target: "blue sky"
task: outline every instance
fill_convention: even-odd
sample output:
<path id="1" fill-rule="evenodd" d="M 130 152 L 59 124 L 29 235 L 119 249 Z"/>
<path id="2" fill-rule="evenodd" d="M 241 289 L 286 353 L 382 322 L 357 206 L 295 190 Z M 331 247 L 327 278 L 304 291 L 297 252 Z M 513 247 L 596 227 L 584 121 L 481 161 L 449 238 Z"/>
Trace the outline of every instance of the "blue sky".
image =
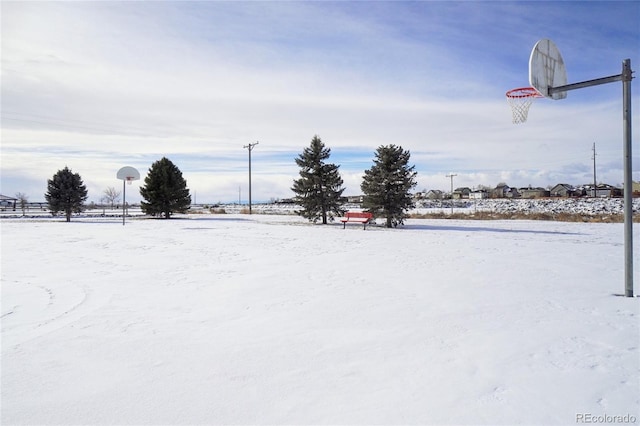
<path id="1" fill-rule="evenodd" d="M 532 48 L 540 38 L 552 38 L 563 55 L 570 83 L 619 74 L 622 61 L 628 57 L 635 70 L 640 62 L 640 2 L 266 2 L 2 2 L 2 97 L 1 194 L 12 196 L 21 191 L 32 201 L 44 200 L 47 179 L 66 165 L 80 174 L 88 187 L 90 200 L 99 201 L 107 187 L 122 187 L 114 174 L 124 165 L 136 167 L 143 177 L 152 163 L 166 155 L 180 168 L 198 202 L 234 201 L 248 196 L 248 153 L 242 146 L 259 141 L 252 153 L 253 201 L 290 197 L 292 181 L 299 176 L 294 160 L 317 134 L 332 151 L 330 162 L 339 163 L 347 194 L 359 194 L 363 171 L 371 166 L 376 148 L 393 143 L 409 150 L 418 174 L 418 189 L 450 189 L 447 174 L 455 173 L 454 186 L 494 186 L 502 181 L 514 186 L 545 186 L 561 183 L 581 184 L 593 181 L 592 144 L 596 143 L 598 181 L 619 185 L 623 182 L 621 83 L 616 83 L 572 91 L 561 101 L 538 99 L 532 107 L 526 124 L 514 125 L 504 95 L 507 90 L 528 85 L 528 60 Z M 638 141 L 639 85 L 633 81 L 633 140 Z M 128 200 L 138 200 L 138 182 L 127 193 Z M 635 142 L 634 169 L 639 171 L 640 155 Z"/>

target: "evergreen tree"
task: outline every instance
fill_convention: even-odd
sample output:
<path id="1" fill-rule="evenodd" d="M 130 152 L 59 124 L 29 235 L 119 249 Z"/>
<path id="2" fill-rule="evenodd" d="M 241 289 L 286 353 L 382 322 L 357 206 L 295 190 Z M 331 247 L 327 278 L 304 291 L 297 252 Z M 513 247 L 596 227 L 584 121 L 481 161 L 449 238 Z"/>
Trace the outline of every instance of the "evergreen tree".
<path id="1" fill-rule="evenodd" d="M 164 157 L 162 159 L 153 163 L 144 181 L 144 185 L 140 189 L 140 194 L 145 199 L 141 203 L 142 212 L 155 216 L 160 215 L 166 219 L 170 218 L 171 213 L 184 213 L 190 208 L 191 200 L 186 180 L 182 176 L 181 171 L 168 158 Z"/>
<path id="2" fill-rule="evenodd" d="M 66 221 L 70 222 L 72 213 L 80 213 L 84 207 L 84 203 L 88 197 L 87 189 L 78 173 L 73 173 L 67 166 L 63 169 L 58 171 L 51 180 L 48 180 L 47 191 L 45 198 L 48 203 L 52 215 L 56 215 L 59 212 L 63 211 L 66 217 Z"/>
<path id="3" fill-rule="evenodd" d="M 330 149 L 326 147 L 317 135 L 312 139 L 309 147 L 304 149 L 302 153 L 295 160 L 300 169 L 300 179 L 294 180 L 292 189 L 296 195 L 294 198 L 297 203 L 302 206 L 302 210 L 297 213 L 315 223 L 321 219 L 323 224 L 327 224 L 327 220 L 333 221 L 335 217 L 343 215 L 341 195 L 344 190 L 343 181 L 339 173 L 339 165 L 324 163 L 330 157 Z"/>
<path id="4" fill-rule="evenodd" d="M 409 166 L 410 152 L 392 144 L 387 146 L 380 146 L 376 152 L 373 166 L 366 171 L 361 188 L 364 194 L 363 207 L 369 211 L 386 219 L 386 227 L 390 228 L 402 223 L 407 216 L 406 211 L 415 206 L 411 195 L 409 191 L 416 186 L 415 178 L 417 174 L 414 170 L 415 166 Z"/>

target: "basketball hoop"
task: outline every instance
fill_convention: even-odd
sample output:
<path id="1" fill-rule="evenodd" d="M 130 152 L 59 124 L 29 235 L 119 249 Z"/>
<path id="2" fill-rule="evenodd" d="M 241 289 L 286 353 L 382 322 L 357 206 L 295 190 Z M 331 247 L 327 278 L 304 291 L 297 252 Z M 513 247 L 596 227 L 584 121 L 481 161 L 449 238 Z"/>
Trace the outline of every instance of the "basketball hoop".
<path id="1" fill-rule="evenodd" d="M 116 175 L 117 179 L 123 180 L 123 206 L 122 204 L 123 212 L 123 225 L 125 224 L 126 210 L 126 188 L 125 181 L 128 185 L 132 185 L 133 180 L 140 180 L 140 175 L 138 170 L 130 166 L 125 166 L 118 170 Z"/>
<path id="2" fill-rule="evenodd" d="M 506 93 L 507 100 L 512 110 L 512 121 L 514 124 L 518 124 L 526 122 L 529 108 L 535 98 L 543 97 L 534 87 L 525 87 L 523 88 L 518 88 L 510 90 Z"/>

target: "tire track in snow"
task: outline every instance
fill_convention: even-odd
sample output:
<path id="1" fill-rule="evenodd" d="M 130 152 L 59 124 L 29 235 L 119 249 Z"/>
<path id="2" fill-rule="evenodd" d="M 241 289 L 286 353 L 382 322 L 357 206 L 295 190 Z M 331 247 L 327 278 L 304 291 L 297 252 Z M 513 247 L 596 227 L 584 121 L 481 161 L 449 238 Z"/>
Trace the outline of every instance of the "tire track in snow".
<path id="1" fill-rule="evenodd" d="M 35 302 L 32 306 L 20 305 L 14 306 L 10 311 L 2 315 L 3 320 L 2 329 L 3 346 L 8 347 L 20 345 L 31 340 L 39 338 L 63 328 L 98 309 L 108 297 L 94 298 L 94 292 L 86 285 L 79 287 L 63 288 L 58 291 L 48 287 L 28 283 L 31 288 L 41 290 L 47 297 L 46 304 L 41 303 L 39 308 Z"/>

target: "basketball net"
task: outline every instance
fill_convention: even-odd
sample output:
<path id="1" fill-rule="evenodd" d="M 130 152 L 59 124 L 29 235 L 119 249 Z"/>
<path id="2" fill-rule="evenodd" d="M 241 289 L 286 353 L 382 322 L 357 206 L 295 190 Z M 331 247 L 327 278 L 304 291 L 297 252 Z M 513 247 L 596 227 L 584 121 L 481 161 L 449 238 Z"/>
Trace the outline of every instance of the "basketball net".
<path id="1" fill-rule="evenodd" d="M 128 185 L 132 185 L 132 183 L 134 179 L 133 177 L 126 177 L 126 181 Z"/>
<path id="2" fill-rule="evenodd" d="M 528 115 L 529 108 L 534 100 L 543 96 L 533 87 L 526 87 L 522 88 L 513 89 L 507 92 L 506 93 L 507 100 L 512 110 L 512 121 L 514 124 L 518 124 L 526 122 Z"/>

